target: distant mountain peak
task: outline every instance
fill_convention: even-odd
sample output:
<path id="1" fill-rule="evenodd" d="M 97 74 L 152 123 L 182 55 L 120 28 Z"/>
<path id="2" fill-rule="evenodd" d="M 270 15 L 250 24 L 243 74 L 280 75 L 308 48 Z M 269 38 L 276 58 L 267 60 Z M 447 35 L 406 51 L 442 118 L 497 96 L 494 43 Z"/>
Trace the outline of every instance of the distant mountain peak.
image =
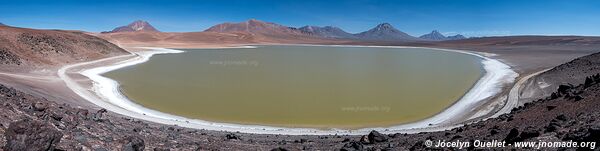
<path id="1" fill-rule="evenodd" d="M 426 40 L 439 41 L 450 40 L 454 40 L 465 39 L 467 38 L 462 35 L 458 34 L 454 36 L 449 36 L 447 37 L 442 34 L 437 30 L 433 30 L 433 31 L 427 34 L 420 36 L 419 38 Z"/>
<path id="2" fill-rule="evenodd" d="M 391 24 L 387 23 L 382 23 L 378 25 L 374 28 L 377 30 L 391 30 L 389 29 L 395 30 L 395 29 Z"/>
<path id="3" fill-rule="evenodd" d="M 136 31 L 147 30 L 157 30 L 154 27 L 147 22 L 142 20 L 137 20 L 133 22 L 128 25 L 128 27 L 130 27 Z"/>
<path id="4" fill-rule="evenodd" d="M 356 34 L 354 35 L 356 36 L 360 39 L 367 40 L 373 40 L 394 41 L 412 41 L 419 40 L 419 39 L 409 35 L 393 27 L 391 24 L 387 23 L 383 23 L 379 24 L 375 27 L 367 31 Z"/>
<path id="5" fill-rule="evenodd" d="M 150 24 L 148 22 L 141 20 L 137 20 L 125 26 L 121 26 L 116 28 L 111 31 L 102 33 L 109 33 L 126 32 L 135 32 L 139 31 L 154 32 L 160 32 Z"/>
<path id="6" fill-rule="evenodd" d="M 449 40 L 453 40 L 468 39 L 466 37 L 460 34 L 457 34 L 453 36 L 448 36 L 447 39 Z"/>
<path id="7" fill-rule="evenodd" d="M 426 40 L 440 41 L 447 40 L 447 37 L 442 34 L 437 30 L 434 30 L 429 33 L 421 36 L 419 38 Z"/>

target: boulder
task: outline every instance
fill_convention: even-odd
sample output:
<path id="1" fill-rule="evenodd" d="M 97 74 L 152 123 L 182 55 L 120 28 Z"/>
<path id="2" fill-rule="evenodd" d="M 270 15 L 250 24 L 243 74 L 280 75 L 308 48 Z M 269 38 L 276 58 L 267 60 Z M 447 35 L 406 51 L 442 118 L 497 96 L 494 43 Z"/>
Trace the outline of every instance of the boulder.
<path id="1" fill-rule="evenodd" d="M 586 141 L 596 141 L 594 142 L 600 141 L 600 125 L 594 125 L 589 128 L 588 129 L 588 134 L 586 138 L 585 137 Z"/>
<path id="2" fill-rule="evenodd" d="M 549 105 L 545 107 L 548 109 L 546 110 L 550 111 L 556 108 L 558 106 Z"/>
<path id="3" fill-rule="evenodd" d="M 156 147 L 158 148 L 154 148 L 153 151 L 170 151 L 170 149 L 164 148 L 160 148 Z"/>
<path id="4" fill-rule="evenodd" d="M 42 102 L 36 102 L 32 104 L 32 108 L 36 111 L 42 111 L 46 110 L 48 106 L 47 105 L 46 103 Z"/>
<path id="5" fill-rule="evenodd" d="M 144 140 L 138 136 L 130 136 L 122 140 L 124 142 L 122 146 L 122 150 L 125 151 L 143 151 L 145 147 Z"/>
<path id="6" fill-rule="evenodd" d="M 368 138 L 368 137 L 369 136 L 363 135 L 360 140 L 359 142 L 365 144 L 371 144 L 372 143 Z"/>
<path id="7" fill-rule="evenodd" d="M 388 140 L 388 136 L 380 133 L 374 130 L 370 132 L 368 136 L 369 142 L 373 143 L 380 142 L 384 142 Z"/>
<path id="8" fill-rule="evenodd" d="M 269 151 L 289 151 L 287 149 L 280 147 L 276 147 L 278 148 L 274 148 Z"/>
<path id="9" fill-rule="evenodd" d="M 510 144 L 511 143 L 515 142 L 519 140 L 518 135 L 519 137 L 519 130 L 516 128 L 512 128 L 505 138 L 504 140 L 508 143 Z"/>
<path id="10" fill-rule="evenodd" d="M 105 109 L 100 109 L 102 110 L 98 110 L 97 112 L 92 114 L 92 120 L 97 121 L 102 121 L 102 119 L 104 115 L 105 112 L 106 114 L 107 110 Z"/>
<path id="11" fill-rule="evenodd" d="M 584 88 L 587 88 L 591 86 L 594 82 L 594 81 L 593 77 L 586 77 L 584 84 Z"/>
<path id="12" fill-rule="evenodd" d="M 561 94 L 566 94 L 568 90 L 572 88 L 571 86 L 567 85 L 559 85 L 558 89 L 556 90 Z"/>
<path id="13" fill-rule="evenodd" d="M 33 150 L 54 150 L 56 146 L 62 138 L 63 134 L 58 130 L 48 123 L 30 119 L 24 119 L 11 123 L 5 133 L 6 143 L 2 150 L 10 151 Z"/>
<path id="14" fill-rule="evenodd" d="M 555 121 L 551 121 L 548 126 L 545 127 L 545 132 L 556 132 L 559 128 L 560 130 L 561 126 L 560 123 L 559 123 Z"/>
<path id="15" fill-rule="evenodd" d="M 344 144 L 344 146 L 339 150 L 344 151 L 359 151 L 364 150 L 364 147 L 362 143 L 354 141 L 351 141 L 351 142 Z"/>
<path id="16" fill-rule="evenodd" d="M 567 121 L 568 119 L 568 117 L 563 114 L 559 114 L 561 115 L 558 115 L 555 119 L 562 121 Z"/>
<path id="17" fill-rule="evenodd" d="M 241 138 L 237 135 L 232 133 L 230 133 L 226 135 L 226 139 L 233 140 L 231 139 L 236 140 L 240 139 Z"/>
<path id="18" fill-rule="evenodd" d="M 541 134 L 539 129 L 535 127 L 530 126 L 526 128 L 522 131 L 524 132 L 521 132 L 519 136 L 520 140 L 523 140 L 536 137 L 540 136 L 540 134 Z"/>

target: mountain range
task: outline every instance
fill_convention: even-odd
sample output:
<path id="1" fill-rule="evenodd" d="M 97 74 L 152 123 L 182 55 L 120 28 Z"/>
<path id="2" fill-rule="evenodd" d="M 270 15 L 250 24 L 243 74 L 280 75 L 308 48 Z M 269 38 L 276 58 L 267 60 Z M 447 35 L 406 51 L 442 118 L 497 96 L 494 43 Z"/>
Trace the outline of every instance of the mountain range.
<path id="1" fill-rule="evenodd" d="M 439 41 L 452 40 L 456 40 L 465 39 L 467 38 L 462 35 L 458 34 L 453 36 L 449 36 L 447 37 L 442 34 L 437 30 L 433 30 L 431 33 L 420 36 L 419 38 L 425 40 Z"/>
<path id="2" fill-rule="evenodd" d="M 447 37 L 435 30 L 428 34 L 419 37 L 415 37 L 408 34 L 397 29 L 388 23 L 382 23 L 367 31 L 354 34 L 346 32 L 340 28 L 332 26 L 326 26 L 322 27 L 318 26 L 304 26 L 299 28 L 291 27 L 269 22 L 266 22 L 254 19 L 251 19 L 243 22 L 233 23 L 224 23 L 215 25 L 203 31 L 204 32 L 217 33 L 225 33 L 246 34 L 258 36 L 267 36 L 277 38 L 285 37 L 288 38 L 308 38 L 343 39 L 365 41 L 437 41 L 450 40 L 465 39 L 465 36 L 459 35 L 451 36 Z M 146 21 L 138 20 L 128 25 L 115 28 L 111 31 L 103 32 L 101 33 L 111 33 L 134 32 L 142 31 L 143 32 L 160 32 L 147 22 Z"/>

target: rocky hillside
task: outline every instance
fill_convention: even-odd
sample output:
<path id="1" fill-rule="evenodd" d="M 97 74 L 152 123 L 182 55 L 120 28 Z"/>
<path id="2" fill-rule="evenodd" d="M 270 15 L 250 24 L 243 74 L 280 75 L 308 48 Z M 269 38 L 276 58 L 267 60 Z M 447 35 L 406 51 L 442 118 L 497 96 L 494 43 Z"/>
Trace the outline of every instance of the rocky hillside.
<path id="1" fill-rule="evenodd" d="M 382 23 L 371 29 L 367 31 L 356 34 L 354 35 L 357 37 L 362 40 L 375 41 L 418 41 L 419 39 L 415 37 L 409 35 L 393 27 L 391 24 L 387 23 Z"/>
<path id="2" fill-rule="evenodd" d="M 568 141 L 583 142 L 596 142 L 600 141 L 600 120 L 600 110 L 597 110 L 597 106 L 600 106 L 600 74 L 587 79 L 593 78 L 594 80 L 586 85 L 582 84 L 578 84 L 564 85 L 557 89 L 552 96 L 532 102 L 518 108 L 514 109 L 510 113 L 502 115 L 498 118 L 490 119 L 445 131 L 413 134 L 403 134 L 379 135 L 380 141 L 375 141 L 369 136 L 356 140 L 349 140 L 341 149 L 350 150 L 387 149 L 391 150 L 458 150 L 458 147 L 443 148 L 427 147 L 424 143 L 429 140 L 435 143 L 439 140 L 450 142 L 470 142 L 472 146 L 474 140 L 490 142 L 495 140 L 509 144 L 516 142 L 528 141 L 535 142 L 541 141 L 548 142 Z M 514 148 L 512 144 L 504 148 L 490 148 L 493 150 L 509 150 L 513 149 L 522 150 L 536 150 L 536 148 Z M 582 148 L 561 148 L 572 150 L 589 150 L 590 147 Z M 553 150 L 557 148 L 541 148 L 541 150 Z M 461 149 L 476 150 L 472 147 Z M 596 145 L 594 149 L 598 149 Z"/>
<path id="3" fill-rule="evenodd" d="M 127 32 L 160 32 L 149 23 L 145 21 L 141 20 L 137 20 L 125 26 L 121 26 L 116 28 L 111 31 L 101 32 L 104 33 L 110 33 Z"/>
<path id="4" fill-rule="evenodd" d="M 126 51 L 111 43 L 103 39 L 80 32 L 53 30 L 40 30 L 20 28 L 4 26 L 0 26 L 0 64 L 1 70 L 28 69 L 32 69 L 51 66 L 97 59 L 127 53 Z"/>
<path id="5" fill-rule="evenodd" d="M 522 97 L 527 98 L 531 100 L 536 100 L 542 97 L 550 96 L 559 86 L 568 83 L 574 83 L 584 81 L 589 74 L 594 74 L 600 71 L 600 53 L 596 53 L 588 56 L 581 57 L 566 63 L 555 67 L 546 72 L 541 74 L 530 80 L 526 84 L 526 86 L 523 91 L 527 93 L 522 93 Z"/>
<path id="6" fill-rule="evenodd" d="M 350 33 L 346 32 L 343 30 L 337 27 L 329 26 L 320 27 L 316 26 L 304 26 L 299 28 L 297 28 L 301 31 L 310 35 L 312 35 L 327 38 L 349 39 L 353 39 L 357 38 L 357 37 Z"/>
<path id="7" fill-rule="evenodd" d="M 458 34 L 453 36 L 449 36 L 447 37 L 442 34 L 438 31 L 436 30 L 431 31 L 433 32 L 421 36 L 418 38 L 425 40 L 438 41 L 453 40 L 457 40 L 464 39 L 467 38 L 462 35 Z"/>

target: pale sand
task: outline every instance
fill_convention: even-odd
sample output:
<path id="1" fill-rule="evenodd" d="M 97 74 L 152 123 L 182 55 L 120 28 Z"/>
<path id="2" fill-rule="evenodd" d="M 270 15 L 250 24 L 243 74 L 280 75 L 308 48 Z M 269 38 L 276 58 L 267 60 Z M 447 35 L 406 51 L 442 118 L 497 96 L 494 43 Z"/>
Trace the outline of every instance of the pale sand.
<path id="1" fill-rule="evenodd" d="M 476 53 L 460 50 L 439 49 L 435 48 L 427 48 L 443 51 L 449 51 L 468 54 L 482 58 L 482 63 L 486 72 L 471 89 L 459 100 L 443 111 L 429 118 L 419 121 L 411 123 L 388 127 L 365 128 L 356 130 L 346 130 L 338 129 L 324 130 L 308 128 L 289 128 L 268 126 L 221 123 L 188 118 L 164 113 L 146 108 L 131 101 L 121 94 L 116 81 L 101 76 L 101 74 L 124 67 L 146 62 L 153 54 L 178 53 L 182 51 L 162 48 L 154 48 L 144 47 L 152 51 L 143 51 L 135 52 L 131 55 L 120 56 L 93 61 L 69 65 L 62 67 L 58 72 L 59 77 L 64 80 L 67 86 L 83 98 L 97 105 L 113 112 L 132 117 L 164 124 L 175 125 L 192 128 L 209 130 L 265 134 L 309 135 L 353 134 L 364 134 L 368 133 L 372 130 L 377 130 L 383 133 L 414 133 L 430 131 L 438 131 L 445 130 L 460 126 L 473 117 L 464 117 L 470 113 L 479 111 L 473 111 L 483 101 L 501 92 L 503 85 L 513 83 L 518 74 L 511 70 L 509 66 L 501 62 Z M 89 89 L 79 84 L 66 74 L 69 69 L 96 64 L 124 57 L 134 57 L 127 60 L 85 70 L 78 72 L 94 81 L 93 88 Z M 416 47 L 386 46 L 343 46 L 346 47 L 377 47 L 400 48 L 418 48 Z M 240 48 L 253 48 L 248 46 Z M 486 112 L 491 112 L 494 110 L 490 110 Z"/>

